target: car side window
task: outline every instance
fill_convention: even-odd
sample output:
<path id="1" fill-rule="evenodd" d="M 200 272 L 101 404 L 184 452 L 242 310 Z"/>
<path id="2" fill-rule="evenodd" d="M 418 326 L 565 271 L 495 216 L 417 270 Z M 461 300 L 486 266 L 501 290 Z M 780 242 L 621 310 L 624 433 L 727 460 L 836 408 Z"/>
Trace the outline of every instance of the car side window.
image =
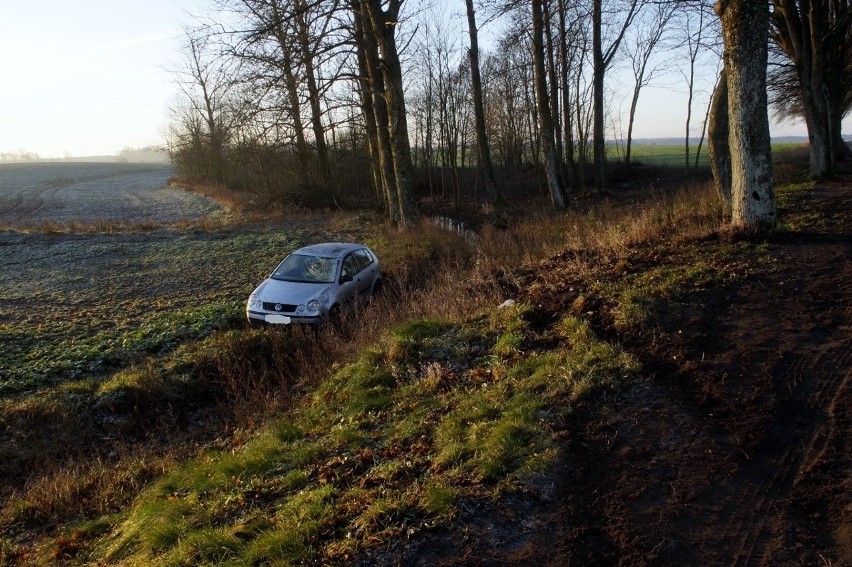
<path id="1" fill-rule="evenodd" d="M 346 278 L 352 279 L 359 272 L 359 268 L 355 257 L 353 254 L 349 254 L 345 259 L 343 263 L 341 275 L 341 279 Z"/>
<path id="2" fill-rule="evenodd" d="M 374 262 L 373 258 L 369 252 L 365 249 L 359 249 L 354 252 L 355 257 L 356 256 L 361 270 L 363 270 L 370 266 Z"/>

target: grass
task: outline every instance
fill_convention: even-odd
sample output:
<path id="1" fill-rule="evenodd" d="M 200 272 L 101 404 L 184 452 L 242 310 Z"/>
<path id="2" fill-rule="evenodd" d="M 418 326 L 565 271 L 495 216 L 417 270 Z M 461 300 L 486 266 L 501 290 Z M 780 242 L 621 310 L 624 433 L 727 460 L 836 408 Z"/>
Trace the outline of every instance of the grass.
<path id="1" fill-rule="evenodd" d="M 278 259 L 303 242 L 299 232 L 242 234 L 166 232 L 135 235 L 98 235 L 55 237 L 50 235 L 6 236 L 4 250 L 10 265 L 18 267 L 0 273 L 0 301 L 9 308 L 0 325 L 0 338 L 5 346 L 0 355 L 0 397 L 67 380 L 107 372 L 150 355 L 164 352 L 187 340 L 203 338 L 218 328 L 232 326 L 240 319 L 243 299 Z"/>
<path id="2" fill-rule="evenodd" d="M 472 496 L 498 495 L 551 464 L 557 451 L 544 416 L 568 411 L 563 402 L 627 377 L 636 369 L 636 362 L 617 347 L 600 341 L 588 327 L 573 321 L 565 321 L 565 343 L 554 356 L 530 351 L 523 357 L 504 353 L 499 346 L 505 334 L 529 331 L 522 305 L 469 321 L 443 320 L 421 321 L 395 329 L 374 347 L 324 381 L 291 414 L 265 427 L 236 451 L 208 451 L 164 477 L 144 491 L 114 529 L 118 536 L 97 556 L 110 562 L 184 564 L 226 561 L 287 563 L 343 562 L 359 550 L 404 532 L 410 534 L 456 517 L 461 499 Z M 559 377 L 549 381 L 569 394 L 565 397 L 541 379 L 545 371 Z"/>
<path id="3" fill-rule="evenodd" d="M 679 143 L 647 143 L 633 144 L 631 148 L 631 161 L 640 162 L 647 165 L 653 165 L 680 168 L 685 167 L 685 147 L 683 142 Z M 801 148 L 803 144 L 790 142 L 773 142 L 772 147 L 773 153 L 780 154 Z M 697 164 L 699 168 L 705 168 L 709 166 L 708 148 L 707 139 L 702 145 Z M 608 158 L 614 160 L 623 159 L 623 151 L 622 147 L 608 146 Z M 698 145 L 697 140 L 690 140 L 690 157 L 689 164 L 690 168 L 695 166 L 695 156 Z"/>
<path id="4" fill-rule="evenodd" d="M 0 448 L 6 483 L 0 520 L 0 562 L 44 564 L 54 562 L 141 564 L 348 563 L 366 549 L 459 520 L 472 502 L 493 500 L 513 491 L 533 490 L 537 477 L 547 474 L 560 453 L 557 430 L 578 404 L 596 397 L 642 372 L 637 357 L 617 341 L 620 334 L 655 328 L 667 305 L 697 288 L 733 283 L 747 271 L 740 258 L 759 258 L 760 246 L 728 237 L 721 228 L 725 219 L 709 189 L 697 187 L 641 205 L 541 215 L 503 230 L 484 228 L 475 244 L 425 225 L 410 233 L 374 231 L 368 240 L 378 251 L 392 282 L 387 294 L 339 330 L 244 329 L 237 323 L 244 291 L 231 282 L 258 278 L 246 272 L 275 246 L 296 245 L 302 235 L 277 229 L 163 236 L 156 247 L 137 235 L 117 235 L 119 246 L 103 235 L 62 244 L 43 234 L 32 237 L 38 246 L 14 253 L 50 256 L 51 246 L 67 246 L 67 265 L 85 265 L 86 251 L 101 248 L 107 263 L 117 256 L 156 275 L 155 293 L 145 302 L 131 304 L 113 328 L 106 321 L 121 278 L 110 273 L 104 280 L 103 300 L 71 271 L 47 275 L 51 282 L 71 287 L 47 291 L 52 298 L 71 297 L 76 289 L 90 314 L 49 320 L 61 337 L 92 337 L 92 351 L 120 354 L 105 362 L 76 353 L 70 359 L 96 364 L 93 370 L 38 374 L 7 390 L 0 413 L 0 428 L 8 433 Z M 63 354 L 63 346 L 26 333 L 34 320 L 16 310 L 16 317 L 3 323 L 21 334 L 19 348 L 42 354 L 31 356 L 31 372 L 43 372 L 38 362 Z M 525 301 L 500 309 L 495 307 L 515 291 L 528 298 L 565 298 L 558 308 Z M 197 278 L 212 309 L 201 313 L 186 303 Z M 21 291 L 15 302 L 33 296 L 33 289 Z M 780 190 L 782 201 L 799 189 Z M 10 278 L 1 289 L 12 295 Z M 807 199 L 805 189 L 791 203 Z"/>

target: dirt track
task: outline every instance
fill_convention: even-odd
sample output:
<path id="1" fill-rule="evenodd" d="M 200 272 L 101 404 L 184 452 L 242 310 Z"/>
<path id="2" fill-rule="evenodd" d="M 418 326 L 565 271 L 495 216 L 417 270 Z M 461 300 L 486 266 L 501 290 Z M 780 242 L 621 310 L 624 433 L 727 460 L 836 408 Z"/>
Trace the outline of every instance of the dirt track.
<path id="1" fill-rule="evenodd" d="M 822 187 L 814 196 L 827 211 L 844 212 L 845 225 L 782 240 L 770 248 L 779 269 L 759 271 L 737 290 L 721 289 L 693 296 L 669 330 L 673 335 L 682 330 L 683 344 L 659 350 L 669 360 L 658 360 L 658 374 L 634 388 L 613 404 L 602 421 L 584 424 L 586 440 L 572 442 L 569 453 L 582 454 L 578 482 L 562 487 L 564 501 L 572 504 L 557 510 L 563 524 L 595 527 L 588 531 L 569 528 L 558 554 L 582 564 L 597 560 L 635 564 L 660 563 L 758 565 L 799 564 L 849 564 L 852 560 L 852 519 L 849 444 L 852 365 L 852 195 L 847 184 Z"/>
<path id="2" fill-rule="evenodd" d="M 562 431 L 564 442 L 559 467 L 526 496 L 468 511 L 460 530 L 428 535 L 375 554 L 376 563 L 463 565 L 852 565 L 852 388 L 852 182 L 821 183 L 806 206 L 826 219 L 811 233 L 791 232 L 775 238 L 769 246 L 770 263 L 748 266 L 749 276 L 739 284 L 694 292 L 667 314 L 661 333 L 655 339 L 620 336 L 627 346 L 636 345 L 645 369 L 644 377 L 603 400 L 596 400 L 574 412 Z M 522 299 L 544 308 L 543 319 L 556 318 L 570 302 L 570 274 L 553 275 L 531 272 L 521 287 L 547 289 Z M 547 286 L 528 286 L 545 278 Z"/>

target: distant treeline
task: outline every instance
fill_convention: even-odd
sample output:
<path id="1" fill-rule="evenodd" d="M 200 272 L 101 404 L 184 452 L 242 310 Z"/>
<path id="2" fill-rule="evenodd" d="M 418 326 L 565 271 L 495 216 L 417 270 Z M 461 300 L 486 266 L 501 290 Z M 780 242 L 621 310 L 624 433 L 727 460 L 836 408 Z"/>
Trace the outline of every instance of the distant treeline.
<path id="1" fill-rule="evenodd" d="M 30 152 L 21 151 L 17 152 L 0 152 L 0 163 L 17 163 L 37 161 L 41 159 L 38 154 Z"/>
<path id="2" fill-rule="evenodd" d="M 157 146 L 150 146 L 142 148 L 124 148 L 116 155 L 87 156 L 56 158 L 43 158 L 36 153 L 23 151 L 13 152 L 0 152 L 0 163 L 62 162 L 121 162 L 144 163 L 170 163 L 170 157 L 167 149 Z"/>

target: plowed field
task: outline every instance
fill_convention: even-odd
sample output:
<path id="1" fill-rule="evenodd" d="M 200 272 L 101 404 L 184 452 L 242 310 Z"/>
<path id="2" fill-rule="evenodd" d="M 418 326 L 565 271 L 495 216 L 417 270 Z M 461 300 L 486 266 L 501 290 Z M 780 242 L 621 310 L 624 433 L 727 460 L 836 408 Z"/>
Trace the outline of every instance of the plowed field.
<path id="1" fill-rule="evenodd" d="M 168 186 L 168 178 L 174 174 L 171 165 L 155 164 L 100 163 L 39 163 L 35 164 L 0 164 L 0 226 L 16 227 L 31 226 L 47 223 L 110 221 L 119 222 L 167 222 L 183 220 L 197 220 L 222 208 L 201 196 Z"/>

